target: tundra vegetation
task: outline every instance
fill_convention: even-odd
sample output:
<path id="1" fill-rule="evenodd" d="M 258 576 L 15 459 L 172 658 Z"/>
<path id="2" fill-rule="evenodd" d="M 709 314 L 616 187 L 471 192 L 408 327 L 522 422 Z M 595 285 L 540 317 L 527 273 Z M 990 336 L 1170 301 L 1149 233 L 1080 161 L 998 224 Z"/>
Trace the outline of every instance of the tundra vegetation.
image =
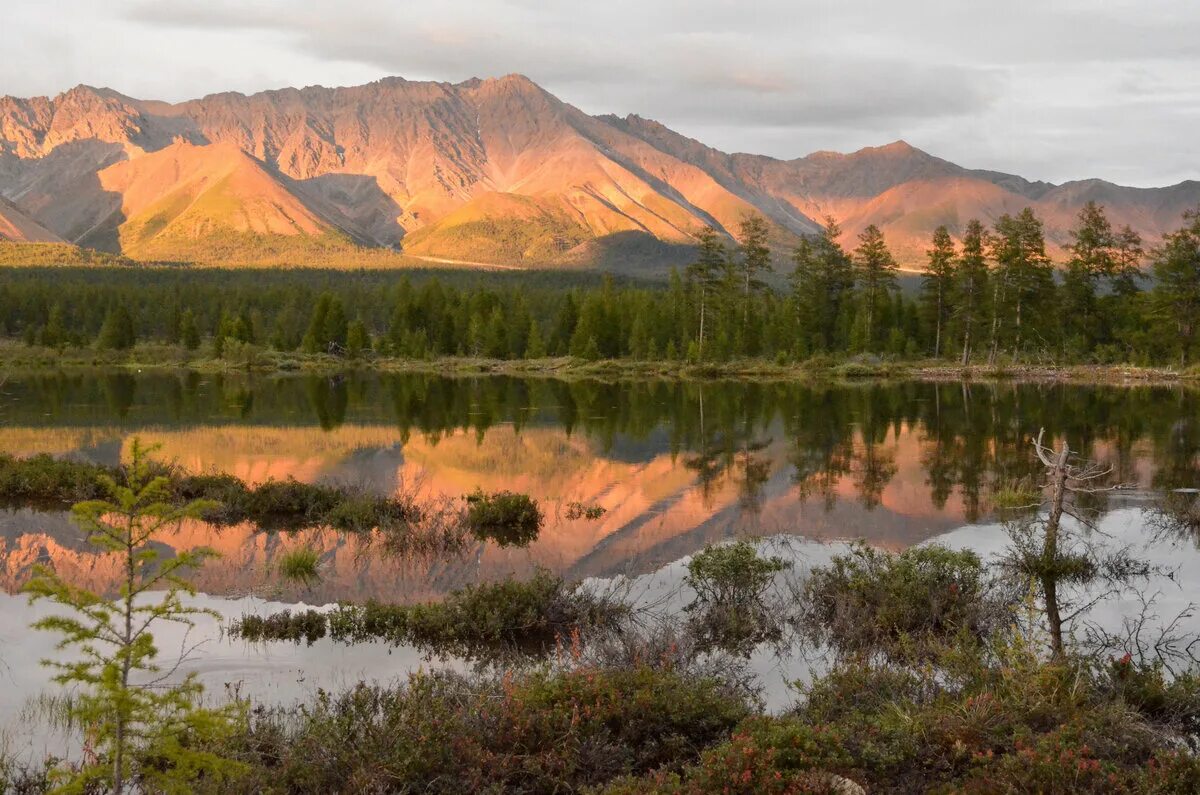
<path id="1" fill-rule="evenodd" d="M 284 792 L 493 792 L 718 793 L 975 792 L 1190 793 L 1200 786 L 1200 681 L 1191 652 L 1198 645 L 1173 622 L 1116 633 L 1087 626 L 1088 609 L 1098 601 L 1141 591 L 1151 568 L 1087 529 L 1094 496 L 1118 485 L 1106 470 L 1039 436 L 1026 442 L 1038 473 L 1024 488 L 1034 506 L 1013 505 L 1008 552 L 996 559 L 930 544 L 895 553 L 854 546 L 802 575 L 746 540 L 710 547 L 689 560 L 684 587 L 692 599 L 687 610 L 650 620 L 635 602 L 539 572 L 531 579 L 471 587 L 436 605 L 344 604 L 330 611 L 243 618 L 236 630 L 256 640 L 416 643 L 434 654 L 469 656 L 489 645 L 507 650 L 466 672 L 421 672 L 392 685 L 360 684 L 338 693 L 321 691 L 302 706 L 234 706 L 205 714 L 209 732 L 179 724 L 180 701 L 147 700 L 124 752 L 109 741 L 92 744 L 83 760 L 52 763 L 53 775 L 102 791 Z M 786 710 L 767 713 L 746 676 L 745 654 L 782 642 L 801 645 L 819 663 Z M 129 516 L 132 527 L 153 527 L 211 507 L 166 501 L 168 481 L 158 476 L 148 505 L 138 501 L 149 475 L 144 461 L 113 491 L 124 512 L 80 506 L 80 517 Z M 47 773 L 8 761 L 1 770 L 10 789 L 43 790 Z M 122 601 L 93 594 L 81 606 L 99 627 L 120 613 Z M 114 708 L 84 701 L 78 720 L 91 736 L 113 736 L 112 722 L 91 710 Z M 142 561 L 149 537 L 143 532 L 114 552 Z M 124 658 L 119 643 L 111 653 L 96 649 L 96 664 L 116 671 Z M 178 580 L 166 603 L 182 610 L 183 571 L 174 568 Z M 47 578 L 34 595 L 78 592 Z M 104 678 L 83 680 L 85 691 L 110 685 Z M 186 698 L 186 715 L 201 708 Z"/>
<path id="2" fill-rule="evenodd" d="M 881 358 L 988 367 L 1003 365 L 1126 364 L 1190 367 L 1200 351 L 1200 210 L 1185 214 L 1179 227 L 1150 251 L 1131 229 L 1114 229 L 1101 206 L 1089 202 L 1079 214 L 1058 269 L 1047 254 L 1042 221 L 1029 209 L 999 218 L 989 229 L 977 220 L 933 232 L 919 291 L 903 291 L 896 263 L 879 228 L 868 227 L 848 251 L 834 218 L 784 257 L 768 248 L 768 228 L 761 217 L 749 216 L 729 234 L 712 228 L 697 231 L 697 259 L 665 285 L 551 273 L 489 275 L 425 272 L 399 277 L 387 271 L 334 272 L 317 270 L 238 271 L 182 268 L 29 268 L 8 270 L 0 284 L 0 334 L 48 354 L 29 361 L 170 361 L 224 367 L 295 367 L 318 360 L 339 367 L 459 358 L 515 361 L 560 358 L 678 364 L 719 369 L 737 361 L 789 365 L 816 359 L 862 357 L 870 368 Z M 137 344 L 161 346 L 139 358 Z M 14 344 L 7 346 L 6 359 L 22 359 Z"/>

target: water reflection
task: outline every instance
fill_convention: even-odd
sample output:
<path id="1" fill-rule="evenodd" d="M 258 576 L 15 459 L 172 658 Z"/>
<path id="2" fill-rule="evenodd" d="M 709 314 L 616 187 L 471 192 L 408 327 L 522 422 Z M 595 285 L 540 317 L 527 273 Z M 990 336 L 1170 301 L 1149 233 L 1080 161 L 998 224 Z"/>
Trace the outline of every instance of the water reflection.
<path id="1" fill-rule="evenodd" d="M 315 601 L 344 598 L 424 599 L 481 579 L 528 574 L 539 564 L 570 577 L 644 573 L 730 535 L 784 533 L 818 540 L 860 538 L 897 549 L 989 517 L 991 493 L 1031 480 L 1038 471 L 1027 441 L 1041 426 L 1092 457 L 1113 462 L 1122 481 L 1138 485 L 1143 491 L 1097 497 L 1118 502 L 1154 495 L 1180 532 L 1196 533 L 1194 487 L 1200 485 L 1200 399 L 1194 391 L 1159 387 L 1113 388 L 1058 385 L 914 384 L 815 387 L 784 383 L 595 382 L 422 376 L 266 377 L 193 375 L 58 375 L 11 379 L 0 390 L 0 450 L 17 454 L 48 452 L 115 464 L 133 434 L 162 446 L 160 454 L 193 471 L 226 471 L 252 483 L 281 478 L 346 483 L 385 493 L 404 488 L 457 499 L 476 490 L 525 492 L 540 500 L 548 518 L 539 538 L 526 550 L 481 543 L 459 558 L 433 561 L 392 559 L 360 540 L 323 532 L 308 538 L 268 536 L 247 528 L 184 527 L 168 542 L 177 546 L 211 543 L 225 554 L 202 573 L 200 586 L 208 592 Z M 65 517 L 12 510 L 0 518 L 0 579 L 9 591 L 19 586 L 34 561 L 51 559 L 99 582 L 105 575 Z M 272 583 L 269 574 L 276 555 L 299 543 L 316 545 L 328 565 L 326 581 L 303 594 Z M 599 519 L 571 517 L 571 502 L 604 508 Z"/>

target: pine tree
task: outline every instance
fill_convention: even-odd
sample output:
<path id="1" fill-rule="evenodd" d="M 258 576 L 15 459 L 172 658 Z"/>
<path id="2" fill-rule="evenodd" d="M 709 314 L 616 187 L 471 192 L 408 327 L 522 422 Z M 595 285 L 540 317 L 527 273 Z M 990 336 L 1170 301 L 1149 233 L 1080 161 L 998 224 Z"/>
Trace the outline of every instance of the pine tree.
<path id="1" fill-rule="evenodd" d="M 132 347 L 136 341 L 136 336 L 133 319 L 128 309 L 123 304 L 119 304 L 109 310 L 99 334 L 97 344 L 101 349 L 114 350 L 126 350 Z"/>
<path id="2" fill-rule="evenodd" d="M 190 308 L 183 311 L 180 318 L 180 341 L 185 349 L 189 351 L 194 351 L 199 348 L 200 342 L 200 334 L 195 315 Z"/>
<path id="3" fill-rule="evenodd" d="M 526 359 L 538 359 L 545 358 L 547 354 L 545 342 L 536 319 L 532 319 L 529 324 L 524 354 Z"/>
<path id="4" fill-rule="evenodd" d="M 687 269 L 687 275 L 698 294 L 699 323 L 697 340 L 699 357 L 703 358 L 704 347 L 710 309 L 723 285 L 728 266 L 728 256 L 725 246 L 712 226 L 705 226 L 697 236 L 699 249 L 697 259 Z"/>
<path id="5" fill-rule="evenodd" d="M 953 290 L 956 274 L 957 262 L 954 243 L 946 226 L 939 226 L 933 233 L 930 249 L 926 252 L 929 262 L 922 280 L 923 298 L 927 316 L 931 317 L 934 325 L 934 358 L 940 358 L 942 351 L 943 329 L 952 310 Z"/>
<path id="6" fill-rule="evenodd" d="M 1011 306 L 1014 316 L 1015 339 L 1013 347 L 1014 355 L 1019 358 L 1022 352 L 1027 321 L 1039 304 L 1053 293 L 1052 265 L 1046 254 L 1042 223 L 1028 206 L 1015 217 L 1005 214 L 997 221 L 991 241 L 992 253 L 1001 287 L 994 309 L 993 322 L 993 358 L 998 340 L 997 330 L 1000 314 Z"/>
<path id="7" fill-rule="evenodd" d="M 73 689 L 67 708 L 72 722 L 87 727 L 96 754 L 85 756 L 79 767 L 65 770 L 66 791 L 145 792 L 184 792 L 201 777 L 212 785 L 239 771 L 239 764 L 216 755 L 206 747 L 232 736 L 246 718 L 239 704 L 214 709 L 200 706 L 203 689 L 193 673 L 176 685 L 164 685 L 155 675 L 160 673 L 152 630 L 164 622 L 190 624 L 196 615 L 216 615 L 213 611 L 186 605 L 182 597 L 196 594 L 186 575 L 215 554 L 210 548 L 175 549 L 170 557 L 162 556 L 157 535 L 187 519 L 199 518 L 217 504 L 200 500 L 176 507 L 166 477 L 154 474 L 147 452 L 135 438 L 123 482 L 101 478 L 107 498 L 75 504 L 71 514 L 95 547 L 119 559 L 122 576 L 119 595 L 115 600 L 64 581 L 54 570 L 39 565 L 26 588 L 32 600 L 46 600 L 70 611 L 40 619 L 32 627 L 61 635 L 59 649 L 74 649 L 79 653 L 67 661 L 47 661 L 56 670 L 55 681 Z"/>
<path id="8" fill-rule="evenodd" d="M 746 340 L 749 335 L 750 311 L 753 297 L 765 289 L 766 285 L 762 278 L 767 273 L 772 271 L 770 250 L 767 244 L 769 231 L 767 223 L 761 215 L 754 213 L 743 218 L 739 225 L 738 235 L 739 239 L 738 256 L 736 262 L 737 276 L 741 286 L 741 301 L 742 305 L 741 332 L 743 352 L 754 353 L 747 349 Z"/>
<path id="9" fill-rule="evenodd" d="M 1162 245 L 1154 252 L 1153 269 L 1156 283 L 1152 295 L 1159 319 L 1173 328 L 1180 366 L 1188 364 L 1196 342 L 1198 317 L 1200 319 L 1200 209 L 1184 213 L 1184 226 L 1165 236 Z"/>
<path id="10" fill-rule="evenodd" d="M 897 264 L 887 247 L 881 230 L 873 224 L 865 228 L 859 236 L 860 245 L 855 249 L 853 260 L 855 281 L 860 294 L 865 313 L 866 338 L 868 349 L 873 349 L 875 342 L 875 317 L 880 296 L 885 296 L 896 287 L 895 276 Z"/>
<path id="11" fill-rule="evenodd" d="M 357 358 L 366 353 L 371 351 L 372 347 L 371 338 L 365 324 L 361 318 L 357 318 L 348 325 L 346 344 L 347 355 L 351 358 Z"/>
<path id="12" fill-rule="evenodd" d="M 982 317 L 987 293 L 986 232 L 981 222 L 972 218 L 966 225 L 962 239 L 962 248 L 957 267 L 957 277 L 954 284 L 955 315 L 962 335 L 961 365 L 965 367 L 969 363 L 973 336 Z"/>
<path id="13" fill-rule="evenodd" d="M 833 217 L 829 217 L 820 234 L 814 239 L 804 238 L 793 252 L 795 267 L 791 277 L 795 310 L 797 314 L 797 325 L 806 342 L 805 347 L 812 353 L 832 350 L 846 297 L 853 284 L 853 271 L 850 259 L 837 241 L 842 232 Z"/>
<path id="14" fill-rule="evenodd" d="M 1098 282 L 1116 271 L 1115 249 L 1116 240 L 1103 208 L 1090 200 L 1080 211 L 1076 227 L 1070 231 L 1072 242 L 1066 247 L 1070 253 L 1063 279 L 1063 309 L 1065 337 L 1075 340 L 1082 350 L 1090 350 L 1095 343 L 1099 332 L 1096 323 Z"/>

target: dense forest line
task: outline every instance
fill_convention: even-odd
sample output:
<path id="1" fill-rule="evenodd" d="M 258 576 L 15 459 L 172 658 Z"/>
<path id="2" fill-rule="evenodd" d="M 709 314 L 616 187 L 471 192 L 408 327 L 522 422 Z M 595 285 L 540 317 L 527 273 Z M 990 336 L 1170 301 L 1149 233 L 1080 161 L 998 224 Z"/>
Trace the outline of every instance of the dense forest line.
<path id="1" fill-rule="evenodd" d="M 745 217 L 734 244 L 711 229 L 701 231 L 696 261 L 663 286 L 547 274 L 452 274 L 284 270 L 251 272 L 181 269 L 27 269 L 7 271 L 0 287 L 0 334 L 53 348 L 91 345 L 120 351 L 140 340 L 168 342 L 223 358 L 258 348 L 360 357 L 374 354 L 405 358 L 460 356 L 512 359 L 570 356 L 588 360 L 620 358 L 720 362 L 749 356 L 791 363 L 818 355 L 881 354 L 992 363 L 997 361 L 1186 364 L 1195 359 L 1200 308 L 1200 212 L 1186 213 L 1182 226 L 1149 253 L 1131 229 L 1114 230 L 1100 205 L 1088 204 L 1080 214 L 1060 277 L 1046 251 L 1042 223 L 1030 209 L 1000 218 L 990 229 L 972 219 L 957 245 L 945 227 L 935 230 L 918 293 L 898 289 L 898 267 L 879 229 L 868 226 L 851 252 L 839 244 L 840 230 L 831 218 L 820 235 L 804 240 L 791 254 L 791 273 L 776 275 L 763 218 Z M 1148 262 L 1151 288 L 1141 269 Z"/>

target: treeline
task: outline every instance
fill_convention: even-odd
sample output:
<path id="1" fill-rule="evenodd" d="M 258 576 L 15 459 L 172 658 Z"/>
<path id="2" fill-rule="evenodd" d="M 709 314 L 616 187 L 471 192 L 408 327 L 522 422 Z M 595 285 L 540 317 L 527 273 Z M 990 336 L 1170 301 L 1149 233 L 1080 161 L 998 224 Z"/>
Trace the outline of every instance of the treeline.
<path id="1" fill-rule="evenodd" d="M 791 273 L 775 275 L 764 219 L 752 215 L 743 221 L 734 245 L 709 228 L 701 233 L 697 260 L 662 286 L 539 276 L 498 277 L 278 271 L 248 276 L 229 271 L 10 271 L 0 289 L 0 333 L 52 348 L 87 345 L 122 350 L 142 340 L 167 342 L 225 357 L 249 347 L 358 357 L 372 354 L 409 358 L 461 356 L 513 359 L 570 356 L 586 359 L 724 361 L 747 356 L 794 362 L 816 356 L 873 353 L 993 363 L 1000 359 L 1047 362 L 1187 363 L 1195 358 L 1200 307 L 1200 212 L 1186 213 L 1182 226 L 1149 253 L 1133 229 L 1114 229 L 1100 206 L 1090 203 L 1081 211 L 1060 276 L 1047 253 L 1042 223 L 1030 209 L 1002 217 L 990 228 L 973 219 L 964 226 L 959 245 L 944 226 L 934 231 L 919 292 L 899 290 L 897 265 L 879 228 L 867 227 L 851 251 L 839 244 L 840 230 L 831 218 L 820 234 L 802 241 L 791 254 Z M 1141 267 L 1149 260 L 1153 287 L 1146 289 Z"/>

